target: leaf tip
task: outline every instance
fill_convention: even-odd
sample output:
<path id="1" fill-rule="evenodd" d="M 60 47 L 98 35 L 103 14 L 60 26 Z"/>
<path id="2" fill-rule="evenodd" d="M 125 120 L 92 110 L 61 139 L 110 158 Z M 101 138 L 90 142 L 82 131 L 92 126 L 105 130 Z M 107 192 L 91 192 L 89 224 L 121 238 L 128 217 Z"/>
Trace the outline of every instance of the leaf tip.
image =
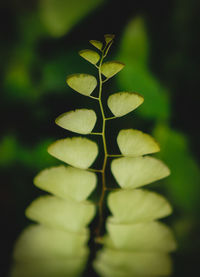
<path id="1" fill-rule="evenodd" d="M 95 47 L 101 51 L 103 47 L 103 43 L 97 40 L 89 40 L 90 43 Z"/>
<path id="2" fill-rule="evenodd" d="M 115 36 L 114 34 L 105 34 L 104 36 L 106 43 L 107 44 L 114 40 Z"/>

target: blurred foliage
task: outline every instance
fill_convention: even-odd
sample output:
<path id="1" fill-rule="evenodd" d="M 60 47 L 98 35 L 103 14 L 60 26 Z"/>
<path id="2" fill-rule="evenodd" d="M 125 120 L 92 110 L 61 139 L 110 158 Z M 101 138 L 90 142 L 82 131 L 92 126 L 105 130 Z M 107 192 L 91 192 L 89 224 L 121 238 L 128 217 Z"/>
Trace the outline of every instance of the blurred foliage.
<path id="1" fill-rule="evenodd" d="M 54 89 L 58 89 L 63 86 L 66 74 L 66 65 L 73 65 L 74 63 L 70 62 L 71 52 L 66 57 L 66 52 L 57 57 L 54 64 L 41 64 L 42 61 L 37 49 L 40 38 L 48 38 L 49 36 L 60 37 L 67 34 L 78 22 L 104 2 L 104 0 L 88 0 L 84 1 L 84 6 L 81 0 L 39 0 L 38 7 L 34 10 L 18 18 L 18 34 L 19 38 L 15 46 L 12 50 L 11 58 L 6 65 L 4 81 L 4 89 L 9 93 L 11 97 L 17 98 L 23 100 L 35 101 L 46 91 Z M 62 61 L 64 56 L 66 59 L 66 64 Z M 65 70 L 64 76 L 62 73 L 64 68 Z M 52 82 L 57 82 L 54 84 L 50 83 Z"/>
<path id="2" fill-rule="evenodd" d="M 84 1 L 78 0 L 69 1 L 59 0 L 18 1 L 10 0 L 0 2 L 2 7 L 0 20 L 1 38 L 0 50 L 1 64 L 1 92 L 0 111 L 1 115 L 0 160 L 0 171 L 3 177 L 2 186 L 2 210 L 8 211 L 8 215 L 12 215 L 13 221 L 6 214 L 2 218 L 2 225 L 12 232 L 8 238 L 4 239 L 3 246 L 5 259 L 9 257 L 11 252 L 11 242 L 17 237 L 17 233 L 25 225 L 23 212 L 29 201 L 39 193 L 34 190 L 32 184 L 32 178 L 40 169 L 56 164 L 56 160 L 46 153 L 46 149 L 53 137 L 64 137 L 66 133 L 59 131 L 52 122 L 59 114 L 75 107 L 75 103 L 80 107 L 86 106 L 91 108 L 92 104 L 83 97 L 78 104 L 77 99 L 65 83 L 66 76 L 78 69 L 88 74 L 92 72 L 87 62 L 81 60 L 76 54 L 85 44 L 86 39 L 100 39 L 105 32 L 116 33 L 116 42 L 113 46 L 116 58 L 124 62 L 126 66 L 108 88 L 108 91 L 133 90 L 143 95 L 145 99 L 144 104 L 134 114 L 129 116 L 129 126 L 125 125 L 123 119 L 113 124 L 115 135 L 117 128 L 126 128 L 133 127 L 143 130 L 147 129 L 152 131 L 161 145 L 160 157 L 170 166 L 172 173 L 161 188 L 163 193 L 167 195 L 175 208 L 175 214 L 172 218 L 173 223 L 179 243 L 179 249 L 184 251 L 178 255 L 175 276 L 188 276 L 198 266 L 199 224 L 199 205 L 200 175 L 197 160 L 200 160 L 198 119 L 199 115 L 199 50 L 200 45 L 198 39 L 200 20 L 199 14 L 200 2 L 195 0 L 172 0 L 165 3 L 158 1 L 134 2 L 134 8 L 131 1 L 124 0 L 122 5 L 121 1 L 107 0 L 88 0 Z M 66 98 L 66 92 L 71 95 Z M 8 235 L 4 232 L 4 238 Z"/>
<path id="3" fill-rule="evenodd" d="M 17 141 L 14 135 L 8 134 L 9 135 L 5 135 L 0 142 L 0 154 L 1 152 L 0 161 L 0 166 L 2 167 L 6 167 L 11 165 L 16 158 L 17 157 L 18 145 Z"/>
<path id="4" fill-rule="evenodd" d="M 170 128 L 169 126 L 163 124 L 161 125 L 157 125 L 154 130 L 154 135 L 159 142 L 161 146 L 161 152 L 157 155 L 161 158 L 168 164 L 171 170 L 171 174 L 167 180 L 165 181 L 167 190 L 175 206 L 179 208 L 182 213 L 189 214 L 196 214 L 198 217 L 199 198 L 200 192 L 200 173 L 198 165 L 196 161 L 189 150 L 189 146 L 187 138 L 184 134 Z"/>
<path id="5" fill-rule="evenodd" d="M 4 136 L 0 142 L 0 154 L 1 152 L 0 161 L 0 167 L 10 167 L 18 163 L 18 164 L 25 165 L 35 170 L 41 170 L 42 168 L 55 165 L 56 161 L 55 159 L 50 156 L 47 152 L 47 148 L 49 145 L 54 140 L 50 139 L 43 140 L 33 147 L 29 148 L 22 145 L 20 143 L 14 134 L 8 134 Z"/>
<path id="6" fill-rule="evenodd" d="M 40 0 L 40 6 L 39 4 L 41 18 L 49 34 L 55 37 L 59 37 L 65 35 L 84 17 L 94 9 L 105 0 L 84 0 L 84 2 L 81 0 Z"/>

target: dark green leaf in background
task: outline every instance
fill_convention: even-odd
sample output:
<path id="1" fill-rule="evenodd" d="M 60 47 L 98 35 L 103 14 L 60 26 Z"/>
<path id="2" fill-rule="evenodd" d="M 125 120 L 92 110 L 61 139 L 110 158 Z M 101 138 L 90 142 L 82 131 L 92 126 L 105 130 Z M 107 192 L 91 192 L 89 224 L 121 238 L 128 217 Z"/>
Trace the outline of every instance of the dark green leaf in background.
<path id="1" fill-rule="evenodd" d="M 41 18 L 49 34 L 54 37 L 59 37 L 65 35 L 84 17 L 89 13 L 95 9 L 105 1 L 103 0 L 72 0 L 74 1 L 68 0 L 40 0 L 40 10 Z"/>
<path id="2" fill-rule="evenodd" d="M 170 112 L 169 96 L 166 90 L 162 87 L 160 83 L 151 72 L 150 68 L 148 66 L 148 58 L 149 46 L 147 34 L 143 18 L 138 17 L 133 19 L 132 19 L 126 27 L 124 34 L 121 40 L 120 48 L 118 54 L 118 58 L 124 61 L 125 65 L 126 65 L 124 69 L 118 77 L 118 82 L 120 89 L 133 90 L 139 93 L 143 96 L 145 100 L 143 106 L 137 111 L 141 116 L 150 119 L 165 119 L 169 118 Z"/>
<path id="3" fill-rule="evenodd" d="M 171 170 L 171 175 L 165 181 L 167 185 L 166 188 L 170 196 L 173 200 L 174 205 L 178 207 L 182 211 L 190 213 L 198 213 L 199 202 L 200 188 L 200 173 L 199 168 L 195 159 L 189 149 L 189 146 L 187 138 L 185 135 L 175 130 L 170 129 L 168 126 L 160 124 L 161 125 L 157 125 L 154 131 L 154 135 L 159 142 L 161 146 L 161 152 L 157 155 L 166 162 L 169 166 Z"/>

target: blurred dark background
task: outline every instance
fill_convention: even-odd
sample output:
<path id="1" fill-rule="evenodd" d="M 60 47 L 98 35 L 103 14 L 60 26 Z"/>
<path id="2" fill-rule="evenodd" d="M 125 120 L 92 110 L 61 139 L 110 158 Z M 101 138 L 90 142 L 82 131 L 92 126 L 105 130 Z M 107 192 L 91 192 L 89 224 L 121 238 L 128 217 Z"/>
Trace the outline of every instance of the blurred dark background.
<path id="1" fill-rule="evenodd" d="M 199 220 L 200 174 L 199 167 L 200 153 L 199 108 L 200 96 L 199 92 L 200 82 L 199 71 L 200 57 L 199 52 L 200 4 L 198 0 L 139 1 L 93 0 L 28 0 L 7 0 L 0 3 L 0 33 L 1 89 L 0 112 L 1 127 L 0 140 L 0 164 L 1 184 L 0 188 L 1 218 L 1 276 L 7 276 L 14 242 L 21 231 L 29 222 L 24 215 L 24 210 L 33 199 L 42 193 L 32 185 L 32 179 L 41 169 L 57 164 L 57 161 L 46 153 L 47 146 L 54 140 L 71 134 L 56 126 L 53 121 L 58 115 L 71 109 L 83 107 L 87 108 L 94 107 L 90 99 L 76 94 L 65 84 L 67 74 L 82 72 L 94 73 L 92 66 L 78 56 L 77 51 L 90 47 L 88 40 L 92 39 L 103 40 L 104 33 L 114 33 L 116 37 L 109 59 L 118 59 L 127 65 L 120 74 L 113 78 L 105 88 L 105 100 L 110 93 L 125 90 L 137 91 L 145 97 L 144 105 L 134 113 L 109 125 L 108 139 L 110 148 L 115 149 L 114 141 L 119 129 L 133 127 L 152 133 L 161 145 L 161 152 L 158 156 L 168 164 L 172 172 L 171 176 L 165 180 L 154 185 L 154 189 L 159 191 L 168 198 L 174 208 L 174 214 L 168 219 L 168 223 L 173 229 L 179 245 L 178 251 L 174 254 L 174 277 L 190 275 L 199 270 L 200 254 L 200 224 Z"/>

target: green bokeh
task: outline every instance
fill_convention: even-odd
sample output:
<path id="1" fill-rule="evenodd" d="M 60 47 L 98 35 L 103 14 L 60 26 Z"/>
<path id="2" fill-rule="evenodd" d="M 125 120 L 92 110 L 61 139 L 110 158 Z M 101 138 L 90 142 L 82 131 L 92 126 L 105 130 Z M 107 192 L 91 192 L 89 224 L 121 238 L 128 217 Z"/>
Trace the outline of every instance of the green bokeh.
<path id="1" fill-rule="evenodd" d="M 4 244 L 2 245 L 8 267 L 13 241 L 27 222 L 24 217 L 24 210 L 31 200 L 43 193 L 32 186 L 32 180 L 35 174 L 44 168 L 57 164 L 57 160 L 51 157 L 45 150 L 54 139 L 73 135 L 56 127 L 53 121 L 61 113 L 77 107 L 92 108 L 92 103 L 82 96 L 77 96 L 66 86 L 65 79 L 68 74 L 82 72 L 92 74 L 94 72 L 88 63 L 78 56 L 78 51 L 87 48 L 95 49 L 85 41 L 92 39 L 102 39 L 104 33 L 116 33 L 116 39 L 111 52 L 111 57 L 118 59 L 127 65 L 106 87 L 108 94 L 120 91 L 136 91 L 145 97 L 144 104 L 133 114 L 110 125 L 108 141 L 111 145 L 118 129 L 135 127 L 152 133 L 161 145 L 161 152 L 157 155 L 168 164 L 171 170 L 171 176 L 162 183 L 160 190 L 171 202 L 175 211 L 174 216 L 168 220 L 174 227 L 179 243 L 179 250 L 176 260 L 176 276 L 188 276 L 197 264 L 199 237 L 199 214 L 200 176 L 198 163 L 199 157 L 199 139 L 198 116 L 199 94 L 198 57 L 199 45 L 197 40 L 199 28 L 198 4 L 196 0 L 171 1 L 171 6 L 163 3 L 135 3 L 135 8 L 131 7 L 130 1 L 123 1 L 123 5 L 116 3 L 119 1 L 88 0 L 84 2 L 80 0 L 66 1 L 46 0 L 30 1 L 27 6 L 26 1 L 10 1 L 2 3 L 0 56 L 1 60 L 1 99 L 0 103 L 1 123 L 0 152 L 0 170 L 2 178 L 1 195 L 2 210 L 7 212 L 2 218 Z"/>

